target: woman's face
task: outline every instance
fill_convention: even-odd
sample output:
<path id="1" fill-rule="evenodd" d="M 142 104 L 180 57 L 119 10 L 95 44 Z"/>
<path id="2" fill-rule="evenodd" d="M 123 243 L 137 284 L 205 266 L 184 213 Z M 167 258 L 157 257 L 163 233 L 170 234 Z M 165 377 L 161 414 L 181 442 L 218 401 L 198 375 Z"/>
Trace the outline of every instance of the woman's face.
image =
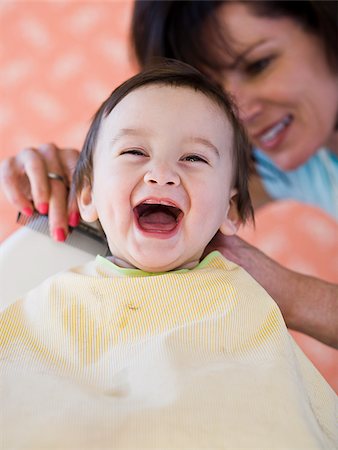
<path id="1" fill-rule="evenodd" d="M 221 73 L 223 86 L 233 94 L 239 107 L 241 116 L 246 126 L 253 144 L 264 151 L 279 167 L 285 170 L 293 169 L 302 164 L 322 146 L 326 145 L 333 139 L 335 124 L 337 119 L 338 91 L 337 75 L 333 73 L 328 64 L 321 44 L 317 37 L 304 31 L 299 24 L 288 18 L 256 17 L 249 8 L 239 3 L 225 3 L 218 11 L 218 18 L 226 31 L 226 39 L 231 38 L 231 45 L 237 57 L 226 57 L 227 68 Z"/>

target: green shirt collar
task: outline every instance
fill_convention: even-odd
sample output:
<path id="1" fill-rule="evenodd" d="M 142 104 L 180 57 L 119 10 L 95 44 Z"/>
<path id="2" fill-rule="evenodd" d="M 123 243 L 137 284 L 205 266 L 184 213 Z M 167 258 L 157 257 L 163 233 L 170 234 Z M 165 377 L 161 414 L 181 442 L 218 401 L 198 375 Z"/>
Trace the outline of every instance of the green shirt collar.
<path id="1" fill-rule="evenodd" d="M 186 273 L 192 270 L 197 270 L 203 268 L 209 264 L 215 257 L 221 254 L 217 251 L 213 251 L 200 261 L 200 263 L 191 269 L 181 269 L 173 270 L 169 272 L 146 272 L 139 269 L 133 268 L 123 268 L 118 266 L 114 263 L 108 259 L 97 254 L 96 260 L 98 263 L 103 265 L 110 269 L 115 271 L 124 276 L 135 277 L 155 276 L 170 273 L 176 274 L 181 273 Z"/>

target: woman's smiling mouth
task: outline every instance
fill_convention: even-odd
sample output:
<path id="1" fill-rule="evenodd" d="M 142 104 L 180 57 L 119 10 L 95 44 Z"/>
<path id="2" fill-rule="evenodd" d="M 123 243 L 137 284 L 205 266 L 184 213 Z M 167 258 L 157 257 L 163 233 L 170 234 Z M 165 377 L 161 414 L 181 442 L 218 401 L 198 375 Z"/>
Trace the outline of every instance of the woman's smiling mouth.
<path id="1" fill-rule="evenodd" d="M 163 200 L 159 201 L 146 200 L 138 205 L 134 209 L 134 213 L 138 227 L 143 231 L 148 233 L 171 234 L 177 227 L 183 217 L 184 214 L 181 209 Z"/>
<path id="2" fill-rule="evenodd" d="M 259 142 L 260 146 L 264 149 L 270 149 L 276 146 L 280 143 L 284 136 L 284 131 L 286 130 L 293 120 L 293 115 L 287 115 L 281 120 L 275 124 L 264 131 L 256 135 L 255 137 Z"/>

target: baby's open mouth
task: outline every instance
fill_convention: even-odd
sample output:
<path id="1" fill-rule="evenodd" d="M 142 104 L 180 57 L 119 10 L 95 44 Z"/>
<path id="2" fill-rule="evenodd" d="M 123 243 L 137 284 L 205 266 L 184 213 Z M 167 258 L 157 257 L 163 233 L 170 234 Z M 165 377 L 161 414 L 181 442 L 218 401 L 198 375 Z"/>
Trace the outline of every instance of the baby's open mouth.
<path id="1" fill-rule="evenodd" d="M 161 203 L 149 203 L 145 202 L 140 204 L 134 208 L 134 212 L 139 226 L 142 230 L 149 232 L 169 232 L 175 229 L 178 224 L 183 216 L 182 210 L 174 206 Z"/>

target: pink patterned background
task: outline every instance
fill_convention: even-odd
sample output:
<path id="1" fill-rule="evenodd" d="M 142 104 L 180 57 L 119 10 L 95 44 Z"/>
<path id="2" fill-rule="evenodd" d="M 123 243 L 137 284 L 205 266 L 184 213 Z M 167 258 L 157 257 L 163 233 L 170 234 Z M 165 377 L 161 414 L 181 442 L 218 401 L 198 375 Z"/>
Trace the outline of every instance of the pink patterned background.
<path id="1" fill-rule="evenodd" d="M 16 153 L 26 146 L 35 146 L 48 142 L 54 142 L 61 146 L 81 147 L 91 117 L 101 103 L 117 85 L 136 71 L 136 65 L 132 64 L 127 42 L 127 38 L 132 2 L 128 0 L 116 1 L 0 1 L 0 159 Z M 9 207 L 1 192 L 0 199 L 1 220 L 0 233 L 1 240 L 14 229 L 16 211 Z"/>
<path id="2" fill-rule="evenodd" d="M 131 15 L 131 0 L 111 1 L 2 1 L 0 8 L 0 159 L 16 154 L 21 148 L 53 141 L 61 146 L 81 147 L 91 117 L 99 105 L 117 85 L 138 69 L 132 60 L 128 45 L 128 32 Z M 256 231 L 250 228 L 240 231 L 243 236 L 283 264 L 298 271 L 320 277 L 338 283 L 338 240 L 337 223 L 323 213 L 314 208 L 302 206 L 294 202 L 276 202 L 259 210 L 256 219 Z M 331 384 L 338 391 L 338 352 L 304 336 L 294 334 L 301 347 Z M 0 191 L 0 242 L 16 229 L 15 220 L 17 211 L 8 205 Z"/>

